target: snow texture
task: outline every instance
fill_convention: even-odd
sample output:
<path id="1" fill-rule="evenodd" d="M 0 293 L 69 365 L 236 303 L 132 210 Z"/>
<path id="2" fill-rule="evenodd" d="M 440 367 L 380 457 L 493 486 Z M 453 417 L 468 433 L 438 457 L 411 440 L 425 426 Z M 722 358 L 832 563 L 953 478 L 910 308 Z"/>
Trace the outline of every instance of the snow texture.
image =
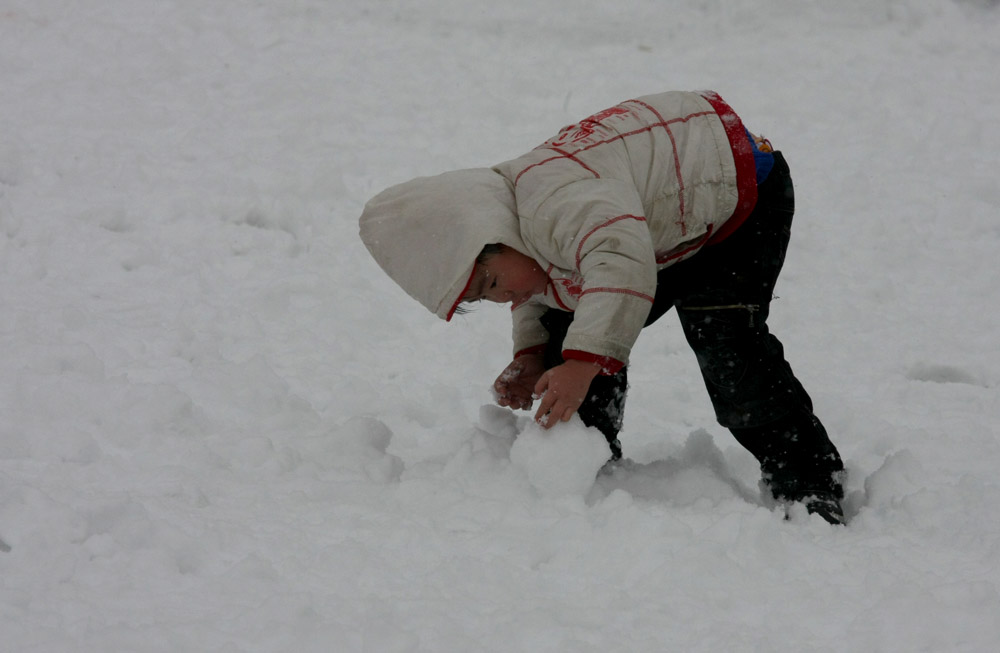
<path id="1" fill-rule="evenodd" d="M 7 0 L 0 9 L 0 650 L 13 652 L 526 651 L 989 651 L 1000 643 L 1000 309 L 1000 184 L 1000 8 L 995 0 L 716 0 L 331 2 Z M 632 358 L 630 400 L 621 438 L 628 461 L 599 470 L 607 445 L 576 421 L 542 433 L 527 416 L 491 405 L 490 383 L 509 361 L 509 317 L 490 305 L 445 325 L 411 300 L 380 272 L 356 236 L 363 202 L 386 186 L 415 176 L 499 162 L 533 147 L 564 125 L 629 97 L 663 89 L 714 89 L 789 159 L 798 190 L 792 242 L 770 321 L 849 468 L 846 528 L 794 511 L 790 520 L 760 494 L 756 462 L 715 421 L 694 362 L 672 315 L 645 332 Z"/>

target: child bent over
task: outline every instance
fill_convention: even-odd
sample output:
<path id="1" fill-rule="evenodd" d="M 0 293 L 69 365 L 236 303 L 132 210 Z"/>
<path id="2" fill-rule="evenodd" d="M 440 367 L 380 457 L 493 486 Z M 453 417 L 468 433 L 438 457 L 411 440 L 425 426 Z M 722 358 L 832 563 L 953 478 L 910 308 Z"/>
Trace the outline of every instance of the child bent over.
<path id="1" fill-rule="evenodd" d="M 782 154 L 748 132 L 735 112 L 714 92 L 670 92 L 631 99 L 567 127 L 532 151 L 494 167 L 460 170 L 410 181 L 383 191 L 367 204 L 360 221 L 362 239 L 378 263 L 402 288 L 438 316 L 449 321 L 462 303 L 483 300 L 512 304 L 514 358 L 494 383 L 500 405 L 526 410 L 541 396 L 534 418 L 547 428 L 577 412 L 585 424 L 598 428 L 609 441 L 614 459 L 622 455 L 618 438 L 626 392 L 628 355 L 641 330 L 674 308 L 697 360 L 718 420 L 760 461 L 764 483 L 778 502 L 799 502 L 831 523 L 843 523 L 843 462 L 813 410 L 812 401 L 784 359 L 782 345 L 767 327 L 770 301 L 788 244 L 794 204 L 791 176 Z"/>

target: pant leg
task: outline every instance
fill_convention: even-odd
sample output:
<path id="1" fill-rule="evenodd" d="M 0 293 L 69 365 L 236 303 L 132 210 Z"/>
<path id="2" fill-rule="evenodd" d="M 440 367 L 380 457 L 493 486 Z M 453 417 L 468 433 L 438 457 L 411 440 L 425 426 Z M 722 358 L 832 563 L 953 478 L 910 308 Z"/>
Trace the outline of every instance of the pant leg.
<path id="1" fill-rule="evenodd" d="M 618 435 L 622 425 L 624 407 L 627 391 L 627 370 L 624 368 L 614 375 L 598 375 L 592 380 L 587 396 L 577 412 L 585 425 L 597 428 L 606 437 L 612 452 L 612 460 L 621 459 L 622 453 Z M 573 319 L 573 313 L 552 309 L 544 314 L 540 321 L 549 332 L 550 338 L 545 350 L 544 359 L 546 369 L 550 369 L 563 363 L 562 346 L 569 327 Z"/>
<path id="2" fill-rule="evenodd" d="M 707 248 L 691 259 L 664 271 L 662 290 L 672 296 L 686 337 L 695 354 L 719 423 L 730 429 L 736 439 L 760 461 L 765 482 L 777 498 L 799 499 L 817 493 L 832 493 L 841 497 L 842 461 L 819 419 L 813 413 L 812 401 L 786 361 L 781 343 L 767 328 L 770 300 L 787 250 L 794 207 L 793 187 L 787 166 L 779 153 L 770 176 L 761 186 L 757 206 L 744 225 L 722 243 Z"/>

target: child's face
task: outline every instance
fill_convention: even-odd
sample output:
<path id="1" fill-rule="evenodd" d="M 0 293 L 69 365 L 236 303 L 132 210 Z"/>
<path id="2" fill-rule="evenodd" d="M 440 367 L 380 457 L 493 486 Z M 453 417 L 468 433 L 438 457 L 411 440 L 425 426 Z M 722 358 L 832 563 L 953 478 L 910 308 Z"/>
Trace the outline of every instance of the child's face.
<path id="1" fill-rule="evenodd" d="M 549 278 L 534 260 L 509 247 L 503 246 L 500 252 L 488 258 L 485 263 L 477 263 L 473 279 L 463 301 L 476 301 L 482 299 L 498 303 L 512 302 L 516 305 L 523 303 L 533 296 L 545 292 Z"/>

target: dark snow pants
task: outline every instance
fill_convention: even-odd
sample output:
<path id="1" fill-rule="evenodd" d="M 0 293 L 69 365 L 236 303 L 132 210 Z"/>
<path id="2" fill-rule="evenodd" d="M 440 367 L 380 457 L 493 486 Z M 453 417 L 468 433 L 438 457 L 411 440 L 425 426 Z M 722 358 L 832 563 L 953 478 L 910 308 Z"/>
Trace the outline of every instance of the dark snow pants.
<path id="1" fill-rule="evenodd" d="M 743 226 L 722 242 L 705 248 L 691 258 L 661 271 L 647 327 L 675 307 L 687 341 L 695 354 L 719 423 L 730 430 L 739 443 L 751 452 L 761 464 L 763 479 L 777 499 L 796 500 L 814 495 L 842 497 L 843 462 L 820 421 L 814 416 L 812 401 L 786 361 L 781 343 L 769 330 L 766 323 L 774 287 L 784 261 L 794 209 L 794 191 L 788 165 L 777 151 L 773 170 L 759 188 L 758 204 Z M 627 385 L 627 369 L 614 376 L 597 376 L 579 413 L 584 424 L 599 428 L 609 442 L 616 458 L 622 454 L 617 438 L 621 425 Z M 546 367 L 561 364 L 562 343 L 574 314 L 550 309 L 541 320 L 551 334 L 546 353 Z"/>

